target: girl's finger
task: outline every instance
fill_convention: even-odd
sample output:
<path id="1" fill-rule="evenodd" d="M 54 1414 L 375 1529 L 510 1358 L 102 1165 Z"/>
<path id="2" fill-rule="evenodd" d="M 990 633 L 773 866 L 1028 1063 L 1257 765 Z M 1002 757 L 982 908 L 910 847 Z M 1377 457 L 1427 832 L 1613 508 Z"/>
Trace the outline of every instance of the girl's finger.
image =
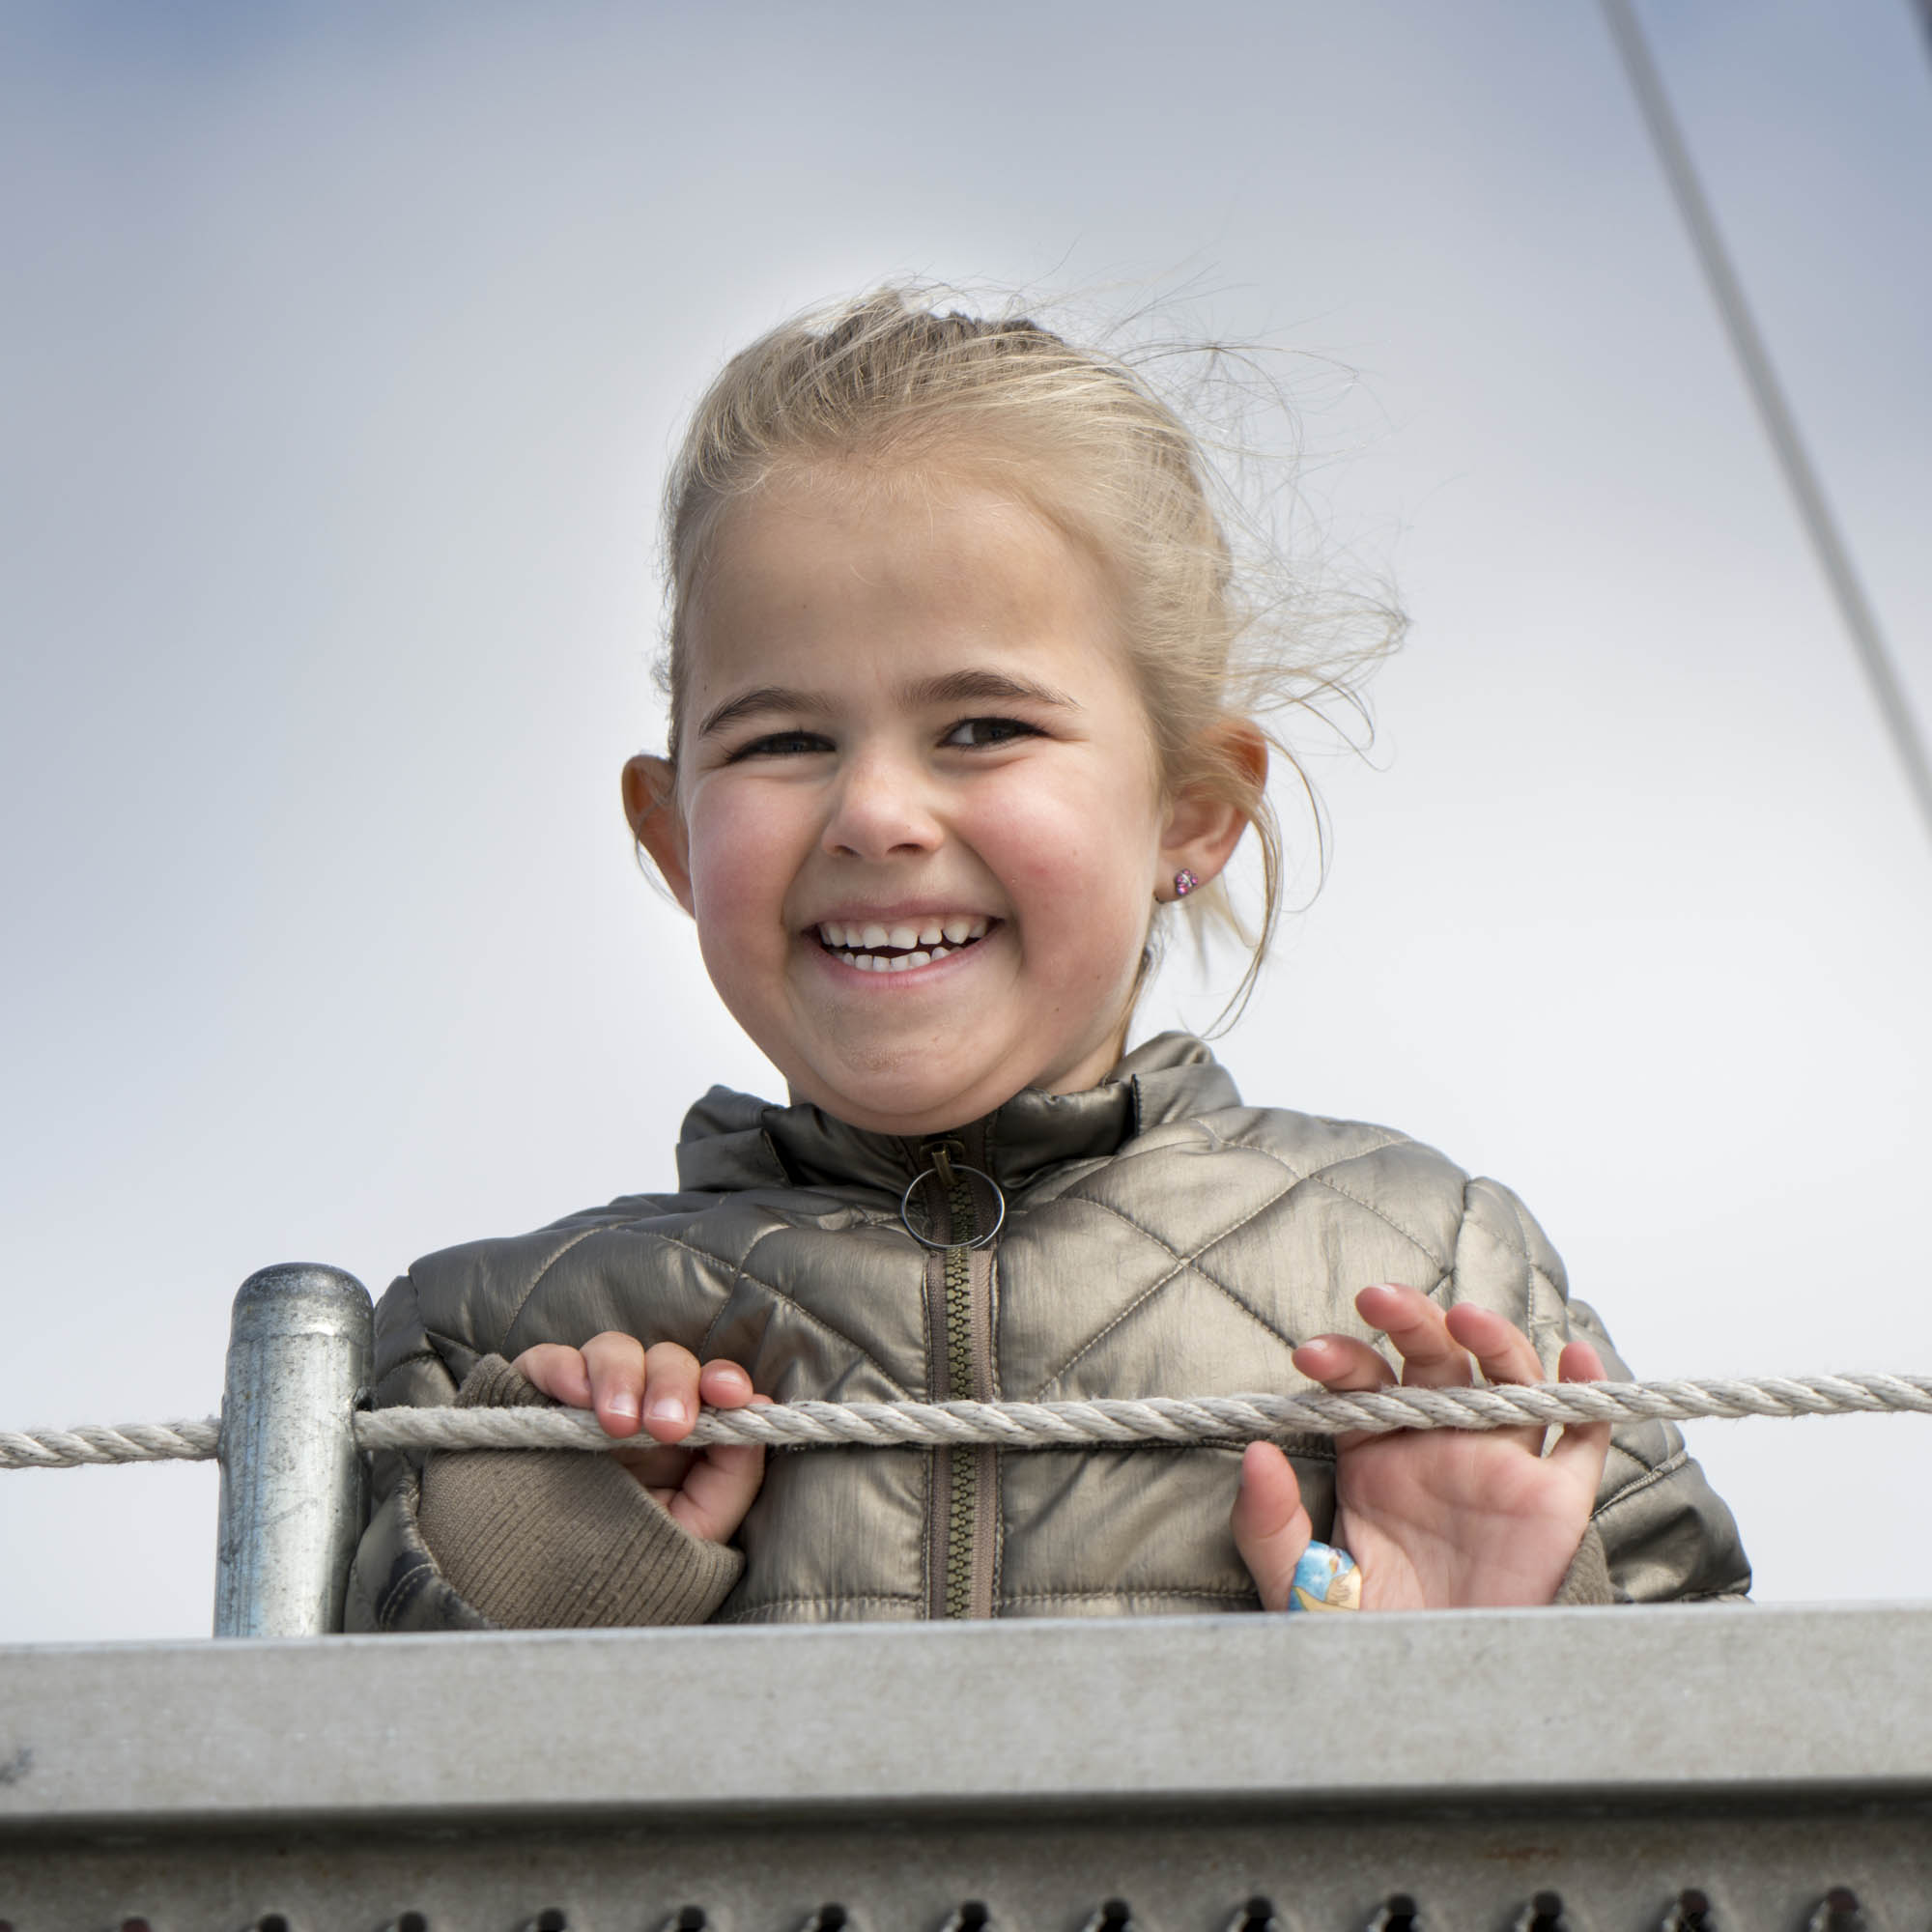
<path id="1" fill-rule="evenodd" d="M 670 1514 L 690 1532 L 714 1542 L 724 1542 L 735 1532 L 762 1485 L 766 1451 L 759 1445 L 719 1445 L 706 1450 L 695 1460 L 678 1492 L 664 1501 Z M 747 1399 L 752 1406 L 768 1406 L 769 1397 L 750 1394 Z"/>
<path id="2" fill-rule="evenodd" d="M 1526 1334 L 1495 1311 L 1463 1302 L 1448 1310 L 1444 1321 L 1452 1337 L 1474 1357 L 1485 1378 L 1492 1383 L 1528 1383 L 1543 1380 L 1543 1365 Z"/>
<path id="3" fill-rule="evenodd" d="M 1565 1425 L 1548 1459 L 1550 1463 L 1573 1469 L 1579 1486 L 1594 1494 L 1602 1477 L 1611 1435 L 1610 1423 Z M 1595 1381 L 1605 1379 L 1605 1369 L 1595 1349 L 1587 1342 L 1574 1341 L 1566 1345 L 1559 1357 L 1558 1374 L 1560 1381 Z"/>
<path id="4" fill-rule="evenodd" d="M 1560 1380 L 1581 1382 L 1606 1379 L 1606 1371 L 1595 1347 L 1586 1341 L 1574 1340 L 1565 1346 L 1559 1357 L 1558 1376 Z"/>
<path id="5" fill-rule="evenodd" d="M 1358 1392 L 1378 1390 L 1395 1383 L 1396 1374 L 1381 1354 L 1358 1339 L 1339 1335 L 1324 1335 L 1294 1349 L 1292 1358 L 1296 1369 L 1332 1392 Z"/>
<path id="6" fill-rule="evenodd" d="M 1313 1535 L 1313 1523 L 1300 1498 L 1293 1468 L 1278 1445 L 1256 1441 L 1244 1451 L 1238 1492 L 1230 1517 L 1236 1544 L 1256 1584 L 1265 1610 L 1286 1610 L 1295 1569 Z"/>
<path id="7" fill-rule="evenodd" d="M 711 1406 L 729 1409 L 744 1406 L 753 1400 L 753 1387 L 750 1376 L 739 1363 L 724 1359 L 716 1359 L 704 1363 L 699 1373 L 698 1392 L 701 1403 Z"/>
<path id="8" fill-rule="evenodd" d="M 644 1350 L 636 1337 L 620 1331 L 604 1331 L 583 1346 L 582 1354 L 589 1379 L 591 1406 L 607 1435 L 623 1437 L 637 1434 L 643 1378 Z"/>
<path id="9" fill-rule="evenodd" d="M 659 1343 L 643 1354 L 643 1426 L 656 1440 L 667 1443 L 681 1441 L 695 1424 L 698 1404 L 699 1364 L 692 1351 L 673 1343 Z"/>
<path id="10" fill-rule="evenodd" d="M 590 1381 L 582 1351 L 564 1345 L 539 1344 L 522 1352 L 510 1367 L 545 1394 L 573 1407 L 591 1406 Z"/>
<path id="11" fill-rule="evenodd" d="M 1362 1291 L 1356 1297 L 1356 1308 L 1368 1324 L 1384 1332 L 1403 1359 L 1402 1382 L 1406 1385 L 1433 1386 L 1467 1386 L 1471 1379 L 1469 1355 L 1449 1331 L 1442 1310 L 1430 1298 L 1411 1288 L 1382 1284 Z"/>

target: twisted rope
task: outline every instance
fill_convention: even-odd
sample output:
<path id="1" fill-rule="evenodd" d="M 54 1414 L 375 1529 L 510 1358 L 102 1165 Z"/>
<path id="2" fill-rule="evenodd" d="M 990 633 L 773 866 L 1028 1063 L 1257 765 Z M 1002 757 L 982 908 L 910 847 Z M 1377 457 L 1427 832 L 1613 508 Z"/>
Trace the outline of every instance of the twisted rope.
<path id="1" fill-rule="evenodd" d="M 1385 1433 L 1405 1429 L 1486 1430 L 1582 1423 L 1932 1411 L 1932 1377 L 1857 1374 L 1826 1377 L 1508 1385 L 1468 1388 L 1394 1387 L 1368 1393 L 1054 1402 L 838 1404 L 810 1401 L 753 1408 L 703 1411 L 685 1445 L 744 1444 L 800 1448 L 980 1445 L 1016 1450 L 1140 1443 L 1232 1443 L 1294 1434 Z M 647 1437 L 609 1438 L 587 1411 L 564 1408 L 399 1408 L 355 1414 L 356 1446 L 366 1450 L 569 1449 L 637 1448 Z M 66 1432 L 0 1433 L 0 1469 L 212 1458 L 218 1454 L 218 1423 L 211 1420 L 112 1427 L 93 1425 Z"/>
<path id="2" fill-rule="evenodd" d="M 114 1464 L 171 1460 L 195 1461 L 213 1459 L 218 1453 L 219 1422 L 216 1418 L 153 1424 L 83 1425 L 68 1431 L 0 1432 L 0 1469 Z"/>

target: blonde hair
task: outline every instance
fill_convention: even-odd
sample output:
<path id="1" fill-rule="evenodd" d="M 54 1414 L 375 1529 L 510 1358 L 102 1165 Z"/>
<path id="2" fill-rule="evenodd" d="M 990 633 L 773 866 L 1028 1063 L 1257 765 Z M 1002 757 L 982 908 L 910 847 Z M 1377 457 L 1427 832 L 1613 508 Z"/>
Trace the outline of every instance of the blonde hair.
<path id="1" fill-rule="evenodd" d="M 1228 727 L 1253 725 L 1294 773 L 1315 820 L 1319 857 L 1325 867 L 1326 821 L 1301 764 L 1261 717 L 1292 706 L 1330 718 L 1338 698 L 1350 724 L 1367 724 L 1354 679 L 1401 636 L 1403 616 L 1381 597 L 1336 596 L 1291 566 L 1271 503 L 1244 504 L 1147 371 L 1174 351 L 1154 344 L 1134 356 L 1078 347 L 1016 313 L 985 318 L 941 309 L 930 292 L 891 286 L 779 326 L 731 358 L 701 399 L 667 478 L 662 521 L 669 614 L 658 678 L 669 703 L 668 758 L 676 765 L 687 683 L 687 632 L 725 509 L 769 485 L 830 462 L 860 459 L 882 472 L 968 469 L 1009 490 L 1098 557 L 1114 587 L 1127 657 L 1142 693 L 1162 783 L 1233 805 L 1253 831 L 1260 855 L 1262 912 L 1258 933 L 1245 932 L 1219 879 L 1185 900 L 1186 916 L 1225 924 L 1249 945 L 1248 966 L 1222 1017 L 1236 1015 L 1254 987 L 1282 909 L 1285 866 L 1281 828 L 1264 787 Z M 1203 344 L 1200 357 L 1237 391 L 1260 369 L 1256 357 Z M 1134 996 L 1151 976 L 1174 907 L 1157 909 Z"/>

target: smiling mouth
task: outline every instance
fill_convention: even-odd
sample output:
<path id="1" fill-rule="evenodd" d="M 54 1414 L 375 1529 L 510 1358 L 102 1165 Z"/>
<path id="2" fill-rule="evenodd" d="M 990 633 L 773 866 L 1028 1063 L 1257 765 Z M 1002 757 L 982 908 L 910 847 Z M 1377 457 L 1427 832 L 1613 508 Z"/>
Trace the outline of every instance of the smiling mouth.
<path id="1" fill-rule="evenodd" d="M 942 960 L 980 941 L 998 922 L 982 916 L 962 916 L 897 923 L 826 922 L 814 929 L 821 946 L 836 957 L 863 972 L 902 972 Z"/>

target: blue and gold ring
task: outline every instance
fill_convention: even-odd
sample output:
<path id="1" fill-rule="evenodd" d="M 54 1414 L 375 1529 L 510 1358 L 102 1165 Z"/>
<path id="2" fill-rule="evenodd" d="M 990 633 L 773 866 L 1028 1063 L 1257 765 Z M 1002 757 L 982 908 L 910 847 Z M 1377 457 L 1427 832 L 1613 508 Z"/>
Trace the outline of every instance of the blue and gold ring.
<path id="1" fill-rule="evenodd" d="M 1296 1566 L 1286 1607 L 1289 1612 L 1354 1610 L 1361 1608 L 1362 1574 L 1352 1558 L 1344 1550 L 1318 1541 L 1311 1541 Z"/>

